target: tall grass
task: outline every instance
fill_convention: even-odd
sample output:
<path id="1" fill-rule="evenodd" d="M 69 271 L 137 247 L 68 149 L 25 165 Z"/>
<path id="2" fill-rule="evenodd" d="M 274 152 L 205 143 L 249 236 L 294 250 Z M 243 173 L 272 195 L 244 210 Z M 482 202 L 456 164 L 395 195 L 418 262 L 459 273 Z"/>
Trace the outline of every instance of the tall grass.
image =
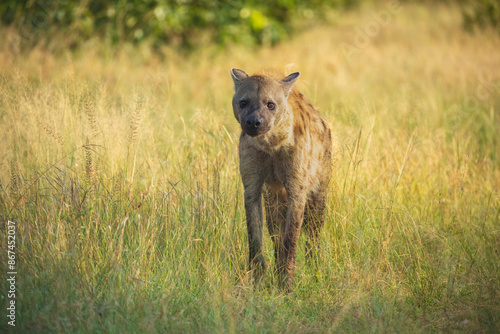
<path id="1" fill-rule="evenodd" d="M 83 51 L 57 57 L 38 49 L 28 55 L 16 55 L 4 46 L 0 55 L 0 211 L 3 226 L 7 219 L 16 221 L 18 268 L 17 330 L 51 332 L 417 332 L 463 330 L 473 332 L 496 332 L 500 327 L 499 130 L 500 37 L 489 32 L 473 35 L 462 32 L 460 11 L 452 7 L 404 6 L 369 42 L 347 58 L 338 45 L 355 42 L 357 27 L 364 28 L 381 8 L 369 8 L 337 19 L 336 25 L 317 28 L 275 48 L 252 50 L 236 47 L 222 53 L 207 49 L 185 59 L 172 52 L 162 61 L 144 49 L 123 49 L 113 57 L 100 45 L 90 43 Z M 267 67 L 303 72 L 298 86 L 330 122 L 338 139 L 338 164 L 329 197 L 326 226 L 322 233 L 319 271 L 305 265 L 302 242 L 298 255 L 295 292 L 282 295 L 269 273 L 268 285 L 255 291 L 246 274 L 247 247 L 242 190 L 237 161 L 238 125 L 232 116 L 230 66 L 252 71 Z M 265 257 L 273 263 L 271 241 L 265 238 Z M 7 282 L 1 280 L 2 301 L 6 301 Z M 0 247 L 6 250 L 6 237 L 1 237 Z M 1 329 L 9 329 L 4 318 Z"/>

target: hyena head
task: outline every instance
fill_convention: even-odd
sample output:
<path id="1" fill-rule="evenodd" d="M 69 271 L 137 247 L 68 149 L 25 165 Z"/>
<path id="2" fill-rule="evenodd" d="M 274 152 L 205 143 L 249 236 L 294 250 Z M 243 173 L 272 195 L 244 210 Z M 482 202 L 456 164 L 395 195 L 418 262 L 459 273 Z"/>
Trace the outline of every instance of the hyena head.
<path id="1" fill-rule="evenodd" d="M 231 74 L 233 79 L 235 92 L 232 102 L 234 115 L 240 124 L 243 131 L 248 135 L 252 137 L 263 135 L 269 132 L 286 114 L 290 112 L 287 101 L 289 93 L 300 74 L 297 71 L 278 81 L 266 76 L 254 75 L 256 76 L 250 76 L 242 70 L 233 68 Z"/>

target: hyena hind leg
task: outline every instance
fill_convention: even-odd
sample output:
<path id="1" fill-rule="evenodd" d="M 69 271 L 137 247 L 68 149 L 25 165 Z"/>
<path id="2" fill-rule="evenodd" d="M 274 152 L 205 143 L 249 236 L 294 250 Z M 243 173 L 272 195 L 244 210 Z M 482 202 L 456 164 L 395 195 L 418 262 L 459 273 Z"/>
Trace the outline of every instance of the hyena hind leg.
<path id="1" fill-rule="evenodd" d="M 304 224 L 303 229 L 307 236 L 306 243 L 306 263 L 317 266 L 317 263 L 319 255 L 319 235 L 324 224 L 326 204 L 326 194 L 322 194 L 320 195 L 312 196 L 307 202 L 304 214 Z"/>

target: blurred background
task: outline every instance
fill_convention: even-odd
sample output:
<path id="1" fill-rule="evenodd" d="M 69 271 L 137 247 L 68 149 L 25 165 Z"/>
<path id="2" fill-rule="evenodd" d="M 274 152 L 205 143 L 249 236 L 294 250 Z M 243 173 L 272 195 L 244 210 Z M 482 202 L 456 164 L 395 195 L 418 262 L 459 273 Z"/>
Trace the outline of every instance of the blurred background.
<path id="1" fill-rule="evenodd" d="M 319 23 L 335 22 L 340 14 L 348 10 L 355 10 L 366 4 L 375 4 L 379 1 L 353 0 L 282 0 L 270 2 L 251 0 L 244 1 L 196 0 L 128 0 L 106 1 L 91 0 L 81 1 L 53 0 L 4 0 L 0 5 L 1 24 L 12 28 L 16 33 L 9 35 L 9 42 L 15 49 L 28 50 L 36 46 L 44 46 L 54 50 L 66 48 L 75 49 L 90 39 L 98 39 L 110 46 L 116 46 L 125 43 L 146 44 L 157 50 L 166 45 L 178 47 L 184 50 L 192 50 L 208 44 L 223 46 L 233 43 L 249 45 L 274 45 L 292 36 L 295 32 Z M 500 6 L 498 0 L 446 0 L 442 1 L 427 1 L 428 4 L 438 4 L 459 5 L 462 11 L 463 27 L 469 31 L 490 26 L 500 32 Z M 396 0 L 391 2 L 396 5 L 401 2 Z M 402 0 L 403 4 L 413 2 Z"/>

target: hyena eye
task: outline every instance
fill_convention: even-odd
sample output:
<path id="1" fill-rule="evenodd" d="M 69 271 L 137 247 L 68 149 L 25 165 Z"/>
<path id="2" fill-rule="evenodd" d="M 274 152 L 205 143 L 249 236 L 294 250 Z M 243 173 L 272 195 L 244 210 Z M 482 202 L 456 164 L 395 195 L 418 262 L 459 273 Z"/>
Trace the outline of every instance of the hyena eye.
<path id="1" fill-rule="evenodd" d="M 247 105 L 247 101 L 240 101 L 239 104 L 240 108 L 245 108 Z"/>
<path id="2" fill-rule="evenodd" d="M 275 109 L 275 104 L 273 102 L 269 102 L 267 103 L 267 107 L 270 111 L 271 110 Z"/>

